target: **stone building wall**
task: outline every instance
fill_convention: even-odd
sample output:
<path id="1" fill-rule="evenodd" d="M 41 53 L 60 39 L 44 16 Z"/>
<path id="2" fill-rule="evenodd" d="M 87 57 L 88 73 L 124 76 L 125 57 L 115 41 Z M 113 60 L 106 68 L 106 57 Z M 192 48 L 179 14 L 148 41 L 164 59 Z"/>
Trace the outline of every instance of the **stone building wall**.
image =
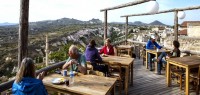
<path id="1" fill-rule="evenodd" d="M 183 50 L 190 50 L 196 52 L 200 52 L 200 38 L 196 38 L 192 37 L 194 38 L 190 37 L 179 37 L 178 40 L 179 38 L 180 45 L 180 49 Z M 164 45 L 165 47 L 169 47 L 173 48 L 173 43 L 174 37 L 167 37 L 164 41 Z"/>
<path id="2" fill-rule="evenodd" d="M 200 23 L 188 23 L 188 25 L 187 29 L 188 27 L 187 32 L 189 37 L 200 37 Z"/>

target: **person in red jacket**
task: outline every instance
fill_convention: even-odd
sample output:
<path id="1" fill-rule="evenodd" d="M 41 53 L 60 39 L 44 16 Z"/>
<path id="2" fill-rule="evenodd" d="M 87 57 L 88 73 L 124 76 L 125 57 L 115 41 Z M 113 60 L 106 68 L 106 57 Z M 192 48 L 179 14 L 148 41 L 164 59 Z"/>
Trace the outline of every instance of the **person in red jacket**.
<path id="1" fill-rule="evenodd" d="M 105 46 L 100 50 L 100 54 L 113 55 L 114 55 L 114 49 L 112 45 L 111 46 L 111 41 L 108 37 L 108 39 L 106 39 Z"/>

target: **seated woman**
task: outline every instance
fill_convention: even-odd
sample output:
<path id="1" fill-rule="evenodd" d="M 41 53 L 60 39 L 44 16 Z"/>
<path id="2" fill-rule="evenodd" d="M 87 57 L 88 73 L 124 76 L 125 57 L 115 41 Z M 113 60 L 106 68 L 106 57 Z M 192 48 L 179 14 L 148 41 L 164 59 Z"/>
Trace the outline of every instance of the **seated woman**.
<path id="1" fill-rule="evenodd" d="M 166 52 L 162 52 L 158 58 L 158 59 L 155 60 L 158 62 L 158 72 L 157 70 L 159 76 L 161 74 L 162 64 L 162 63 L 166 64 L 166 60 L 163 59 L 163 57 L 171 58 L 174 57 L 180 57 L 180 49 L 179 51 L 180 43 L 178 41 L 174 40 L 173 43 L 174 48 L 172 52 L 168 54 Z"/>
<path id="2" fill-rule="evenodd" d="M 96 63 L 101 63 L 102 61 L 102 59 L 99 54 L 97 49 L 95 48 L 96 44 L 94 40 L 91 40 L 88 46 L 87 47 L 85 52 L 86 60 L 91 62 L 91 66 L 92 65 L 94 70 L 97 70 L 104 73 L 105 76 L 106 74 L 107 72 L 108 74 L 108 66 L 106 65 L 99 65 Z"/>
<path id="3" fill-rule="evenodd" d="M 106 39 L 105 46 L 100 50 L 100 54 L 113 55 L 114 55 L 114 49 L 112 45 L 111 46 L 111 41 L 108 37 L 108 39 Z"/>
<path id="4" fill-rule="evenodd" d="M 42 73 L 38 75 L 37 79 L 36 80 L 35 67 L 33 61 L 31 58 L 24 58 L 21 63 L 21 65 L 19 70 L 16 76 L 15 82 L 13 83 L 12 88 L 12 93 L 15 95 L 48 95 L 48 94 L 42 82 L 43 76 L 44 76 L 44 72 L 42 72 Z"/>

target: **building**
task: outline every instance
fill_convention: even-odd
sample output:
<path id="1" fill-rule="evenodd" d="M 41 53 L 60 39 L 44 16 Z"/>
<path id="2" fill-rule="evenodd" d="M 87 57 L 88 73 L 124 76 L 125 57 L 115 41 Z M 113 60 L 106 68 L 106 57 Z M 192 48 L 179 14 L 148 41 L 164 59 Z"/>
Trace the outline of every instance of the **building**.
<path id="1" fill-rule="evenodd" d="M 178 34 L 180 35 L 184 35 L 190 37 L 200 37 L 200 21 L 185 21 L 180 25 L 180 29 Z"/>

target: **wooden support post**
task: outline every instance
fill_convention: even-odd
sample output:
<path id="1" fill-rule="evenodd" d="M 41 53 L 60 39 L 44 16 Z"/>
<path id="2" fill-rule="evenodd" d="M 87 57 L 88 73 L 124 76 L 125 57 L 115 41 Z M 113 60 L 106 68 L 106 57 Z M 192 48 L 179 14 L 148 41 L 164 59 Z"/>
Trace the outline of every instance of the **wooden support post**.
<path id="1" fill-rule="evenodd" d="M 20 11 L 19 26 L 19 31 L 18 46 L 18 70 L 21 65 L 21 63 L 22 59 L 28 55 L 28 48 L 27 50 L 28 44 L 28 31 L 29 23 L 28 25 L 29 19 L 28 21 L 29 15 L 29 0 L 20 0 Z"/>
<path id="2" fill-rule="evenodd" d="M 126 25 L 125 38 L 125 44 L 127 44 L 127 40 L 128 28 L 128 17 L 126 17 Z"/>
<path id="3" fill-rule="evenodd" d="M 46 59 L 46 66 L 48 66 L 49 61 L 48 57 L 49 51 L 49 46 L 48 33 L 46 35 L 46 46 L 45 50 L 46 54 L 45 53 Z"/>
<path id="4" fill-rule="evenodd" d="M 104 11 L 104 40 L 107 39 L 107 11 L 108 10 Z"/>
<path id="5" fill-rule="evenodd" d="M 175 11 L 174 14 L 174 32 L 175 40 L 179 41 L 178 40 L 178 16 L 177 18 L 178 11 Z"/>

